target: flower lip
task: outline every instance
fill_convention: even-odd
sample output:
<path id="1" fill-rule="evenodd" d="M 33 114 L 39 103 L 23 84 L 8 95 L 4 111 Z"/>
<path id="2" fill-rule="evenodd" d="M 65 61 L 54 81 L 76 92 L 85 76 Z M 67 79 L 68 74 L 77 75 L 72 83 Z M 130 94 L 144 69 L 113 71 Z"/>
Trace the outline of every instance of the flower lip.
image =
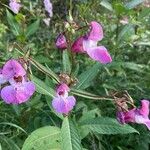
<path id="1" fill-rule="evenodd" d="M 20 104 L 25 102 L 29 100 L 29 99 L 33 94 L 34 93 L 36 88 L 33 82 L 29 81 L 28 82 L 20 83 L 13 84 L 8 86 L 6 86 L 3 88 L 2 88 L 1 92 L 1 96 L 4 101 L 8 104 Z"/>

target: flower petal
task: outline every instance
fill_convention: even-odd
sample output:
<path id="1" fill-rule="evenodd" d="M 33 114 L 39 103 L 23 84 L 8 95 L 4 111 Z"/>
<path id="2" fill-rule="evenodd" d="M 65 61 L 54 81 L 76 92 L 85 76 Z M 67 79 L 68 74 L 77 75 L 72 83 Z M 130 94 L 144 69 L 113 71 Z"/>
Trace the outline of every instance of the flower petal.
<path id="1" fill-rule="evenodd" d="M 77 38 L 73 44 L 71 48 L 72 51 L 76 53 L 83 53 L 84 52 L 83 45 L 83 41 L 84 37 L 83 36 L 78 38 Z"/>
<path id="2" fill-rule="evenodd" d="M 70 96 L 66 98 L 59 96 L 60 97 L 55 97 L 52 102 L 52 105 L 56 112 L 63 114 L 68 114 L 70 110 L 71 111 L 72 110 L 74 106 L 76 101 L 74 97 L 72 96 Z"/>
<path id="3" fill-rule="evenodd" d="M 102 27 L 98 22 L 94 21 L 93 20 L 90 24 L 91 28 L 90 32 L 88 34 L 88 39 L 96 41 L 98 41 L 102 40 L 103 36 L 103 31 Z"/>
<path id="4" fill-rule="evenodd" d="M 132 109 L 127 112 L 123 112 L 121 111 L 117 112 L 117 117 L 118 123 L 119 121 L 122 125 L 123 124 L 131 122 L 135 122 L 135 119 L 136 109 Z"/>
<path id="5" fill-rule="evenodd" d="M 150 131 L 150 120 L 146 122 L 145 123 L 145 124 Z"/>
<path id="6" fill-rule="evenodd" d="M 48 12 L 50 18 L 51 17 L 53 16 L 53 8 L 52 4 L 50 0 L 44 0 L 44 6 L 46 11 Z"/>
<path id="7" fill-rule="evenodd" d="M 30 81 L 28 82 L 23 83 L 25 84 L 19 83 L 15 85 L 12 85 L 4 87 L 1 91 L 1 96 L 4 101 L 9 104 L 20 104 L 27 101 L 32 95 L 35 91 L 35 85 L 31 82 Z"/>
<path id="8" fill-rule="evenodd" d="M 95 60 L 103 64 L 106 64 L 112 62 L 112 59 L 106 48 L 103 46 L 99 46 L 97 47 L 89 48 L 86 50 L 88 55 L 94 60 Z"/>
<path id="9" fill-rule="evenodd" d="M 65 107 L 65 102 L 62 97 L 55 97 L 52 102 L 52 105 L 56 112 L 61 113 L 62 113 L 66 112 Z"/>
<path id="10" fill-rule="evenodd" d="M 21 7 L 21 4 L 19 3 L 15 0 L 10 0 L 10 1 L 9 5 L 11 10 L 16 14 L 18 13 Z"/>
<path id="11" fill-rule="evenodd" d="M 67 113 L 72 110 L 76 103 L 76 100 L 74 96 L 68 96 L 66 99 L 66 111 Z"/>
<path id="12" fill-rule="evenodd" d="M 12 59 L 8 61 L 7 61 L 3 67 L 2 74 L 8 79 L 13 78 L 15 76 L 24 76 L 26 73 L 25 69 L 23 68 L 19 62 L 13 59 Z"/>
<path id="13" fill-rule="evenodd" d="M 149 113 L 149 101 L 147 100 L 142 100 L 141 103 L 142 104 L 140 110 L 139 108 L 139 113 L 145 117 L 148 117 Z"/>
<path id="14" fill-rule="evenodd" d="M 135 117 L 135 122 L 139 124 L 145 124 L 148 128 L 150 131 L 150 121 L 148 117 L 143 117 L 145 116 L 139 115 L 137 114 Z"/>
<path id="15" fill-rule="evenodd" d="M 16 96 L 15 98 L 16 92 L 13 86 L 7 86 L 5 87 L 1 90 L 1 96 L 4 101 L 8 104 L 12 104 L 11 103 L 15 104 L 16 102 Z"/>

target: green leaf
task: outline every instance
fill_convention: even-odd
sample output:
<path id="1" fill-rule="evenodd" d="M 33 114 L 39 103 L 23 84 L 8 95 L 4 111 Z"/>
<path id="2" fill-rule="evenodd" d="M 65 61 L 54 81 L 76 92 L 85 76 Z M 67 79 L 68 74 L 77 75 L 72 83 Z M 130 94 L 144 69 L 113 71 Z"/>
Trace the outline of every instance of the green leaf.
<path id="1" fill-rule="evenodd" d="M 11 30 L 15 36 L 21 35 L 20 34 L 20 27 L 16 20 L 15 21 L 15 17 L 7 10 L 6 9 L 7 19 L 7 20 L 10 26 Z"/>
<path id="2" fill-rule="evenodd" d="M 144 0 L 133 0 L 127 3 L 126 4 L 125 6 L 129 9 L 133 9 L 134 8 L 138 5 L 144 2 Z"/>
<path id="3" fill-rule="evenodd" d="M 25 141 L 25 144 L 24 142 L 23 146 L 22 150 L 60 150 L 60 129 L 57 127 L 50 126 L 47 126 L 40 128 L 31 133 Z"/>
<path id="4" fill-rule="evenodd" d="M 63 69 L 64 73 L 70 74 L 71 72 L 71 64 L 69 58 L 68 52 L 69 51 L 65 50 L 63 52 Z"/>
<path id="5" fill-rule="evenodd" d="M 28 25 L 27 29 L 25 33 L 25 36 L 28 37 L 32 35 L 38 30 L 40 22 L 39 18 L 38 20 L 37 20 L 29 26 Z"/>
<path id="6" fill-rule="evenodd" d="M 113 11 L 113 9 L 111 3 L 110 3 L 106 0 L 102 0 L 100 4 L 101 5 L 107 9 L 111 11 Z"/>
<path id="7" fill-rule="evenodd" d="M 130 39 L 132 34 L 133 36 L 135 34 L 134 31 L 135 33 L 134 26 L 130 24 L 127 25 L 126 24 L 120 32 L 118 36 L 118 41 L 120 42 L 124 42 L 126 40 Z"/>
<path id="8" fill-rule="evenodd" d="M 83 149 L 81 147 L 81 142 L 80 138 L 78 134 L 78 132 L 72 121 L 67 118 L 69 117 L 65 117 L 63 121 L 61 132 L 62 142 L 61 146 L 61 150 L 79 150 Z"/>
<path id="9" fill-rule="evenodd" d="M 78 79 L 79 81 L 77 85 L 76 86 L 77 89 L 84 89 L 90 86 L 92 80 L 95 78 L 99 71 L 100 67 L 100 63 L 96 63 L 95 65 L 90 68 L 86 71 L 84 72 L 80 75 L 79 75 Z"/>
<path id="10" fill-rule="evenodd" d="M 51 70 L 50 69 L 49 67 L 46 67 L 39 63 L 35 60 L 30 58 L 30 61 L 32 64 L 33 65 L 39 70 L 47 75 L 53 79 L 58 83 L 59 83 L 59 79 L 57 75 Z"/>
<path id="11" fill-rule="evenodd" d="M 122 125 L 117 122 L 117 120 L 111 118 L 97 117 L 98 118 L 83 120 L 85 121 L 81 122 L 81 126 L 82 126 L 89 129 L 93 132 L 101 134 L 126 134 L 133 133 L 137 133 L 139 132 L 130 126 L 126 124 L 127 125 Z"/>
<path id="12" fill-rule="evenodd" d="M 55 91 L 49 86 L 44 82 L 32 75 L 31 78 L 33 82 L 34 82 L 36 86 L 36 90 L 38 93 L 50 96 L 53 98 L 55 95 Z"/>
<path id="13" fill-rule="evenodd" d="M 19 126 L 13 123 L 9 122 L 0 122 L 0 125 L 7 125 L 15 128 L 18 129 L 27 134 L 25 130 Z"/>
<path id="14" fill-rule="evenodd" d="M 122 64 L 124 68 L 126 68 L 139 72 L 144 72 L 144 70 L 146 67 L 146 65 L 138 64 L 137 64 L 133 62 L 125 62 Z"/>
<path id="15" fill-rule="evenodd" d="M 84 112 L 83 113 L 80 119 L 79 118 L 79 122 L 84 122 L 82 121 L 90 119 L 95 118 L 95 116 L 100 114 L 99 109 L 97 108 L 92 110 Z"/>

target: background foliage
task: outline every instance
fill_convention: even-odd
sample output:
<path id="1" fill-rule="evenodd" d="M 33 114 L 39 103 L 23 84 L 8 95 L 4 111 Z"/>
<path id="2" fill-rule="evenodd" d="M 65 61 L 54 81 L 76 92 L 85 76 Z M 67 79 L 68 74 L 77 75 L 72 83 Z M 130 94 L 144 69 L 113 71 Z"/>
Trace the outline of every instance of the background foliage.
<path id="1" fill-rule="evenodd" d="M 62 124 L 62 116 L 54 113 L 51 104 L 56 81 L 49 78 L 48 74 L 45 74 L 35 68 L 40 65 L 46 66 L 46 73 L 52 70 L 57 74 L 64 72 L 70 71 L 70 67 L 66 61 L 68 57 L 66 53 L 55 48 L 55 39 L 58 34 L 64 30 L 63 22 L 68 18 L 68 12 L 72 7 L 73 20 L 79 24 L 84 25 L 83 20 L 90 21 L 95 20 L 101 23 L 104 29 L 105 36 L 100 44 L 105 45 L 113 57 L 113 62 L 108 65 L 102 65 L 92 61 L 85 55 L 76 55 L 76 65 L 71 72 L 79 81 L 75 87 L 77 89 L 85 90 L 91 93 L 103 96 L 108 96 L 115 91 L 122 91 L 127 90 L 138 105 L 140 99 L 144 98 L 146 99 L 150 98 L 150 29 L 150 8 L 145 6 L 144 0 L 128 0 L 124 1 L 118 0 L 79 0 L 69 1 L 52 0 L 54 17 L 52 17 L 49 28 L 42 20 L 46 15 L 44 10 L 42 1 L 38 0 L 22 0 L 23 7 L 18 15 L 14 16 L 5 6 L 8 2 L 1 0 L 0 5 L 0 65 L 4 65 L 5 61 L 12 57 L 16 58 L 21 56 L 18 51 L 18 46 L 23 47 L 23 51 L 26 52 L 30 49 L 31 57 L 40 64 L 33 62 L 31 79 L 37 84 L 37 91 L 32 98 L 25 104 L 17 106 L 8 105 L 1 101 L 0 102 L 0 149 L 7 150 L 28 150 L 33 149 L 40 150 L 39 145 L 47 150 L 48 148 L 55 149 L 70 150 L 81 149 L 81 142 L 84 149 L 95 150 L 148 150 L 150 145 L 150 132 L 142 125 L 132 125 L 136 130 L 128 126 L 123 129 L 115 120 L 109 119 L 115 118 L 116 112 L 113 102 L 109 101 L 88 99 L 78 96 L 77 97 L 78 102 L 70 117 L 73 119 L 65 118 Z M 124 25 L 119 22 L 124 17 L 128 17 L 128 24 Z M 73 39 L 82 34 L 83 30 L 71 36 Z M 25 142 L 25 139 L 31 134 L 31 136 Z M 63 140 L 63 147 L 60 146 Z M 24 142 L 24 148 L 21 147 Z M 103 118 L 106 116 L 111 118 Z M 108 124 L 112 127 L 107 127 Z M 48 141 L 51 137 L 51 142 Z M 136 132 L 130 134 L 130 132 Z M 72 141 L 69 143 L 65 142 Z"/>

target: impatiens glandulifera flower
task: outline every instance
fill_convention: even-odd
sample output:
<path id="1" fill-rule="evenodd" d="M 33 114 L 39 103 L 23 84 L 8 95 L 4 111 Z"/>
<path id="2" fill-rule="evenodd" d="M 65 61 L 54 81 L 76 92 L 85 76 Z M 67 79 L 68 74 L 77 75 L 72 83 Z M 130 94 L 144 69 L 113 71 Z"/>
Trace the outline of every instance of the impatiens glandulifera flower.
<path id="1" fill-rule="evenodd" d="M 18 1 L 17 3 L 17 0 L 10 0 L 9 5 L 11 10 L 16 14 L 18 14 L 19 11 L 21 7 L 21 5 Z"/>
<path id="2" fill-rule="evenodd" d="M 35 91 L 35 86 L 33 82 L 27 80 L 26 76 L 26 72 L 25 70 L 19 62 L 13 59 L 7 61 L 5 65 L 3 67 L 2 71 L 2 75 L 8 82 L 9 80 L 10 85 L 3 87 L 1 91 L 1 96 L 4 101 L 9 104 L 20 104 L 27 101 L 33 94 Z"/>
<path id="3" fill-rule="evenodd" d="M 52 105 L 56 112 L 59 112 L 57 113 L 68 115 L 68 114 L 73 108 L 75 106 L 76 100 L 74 96 L 68 96 L 68 91 L 69 93 L 70 89 L 67 85 L 63 83 L 64 84 L 59 85 L 57 89 L 56 90 L 56 97 L 53 99 L 52 104 Z"/>
<path id="4" fill-rule="evenodd" d="M 57 48 L 62 49 L 62 50 L 67 48 L 67 44 L 66 37 L 65 38 L 64 34 L 61 33 L 57 36 L 56 41 L 55 43 Z"/>
<path id="5" fill-rule="evenodd" d="M 51 17 L 53 16 L 53 9 L 52 4 L 50 0 L 44 0 L 44 6 L 46 11 L 48 12 L 50 18 Z"/>
<path id="6" fill-rule="evenodd" d="M 149 111 L 149 101 L 147 100 L 142 100 L 141 103 L 141 107 L 139 108 L 134 108 L 128 111 L 121 111 L 117 112 L 117 120 L 122 124 L 128 123 L 131 122 L 141 124 L 145 124 L 150 131 L 150 126 Z"/>
<path id="7" fill-rule="evenodd" d="M 87 34 L 87 35 L 79 37 L 73 44 L 72 46 L 72 50 L 73 52 L 77 52 L 81 53 L 86 52 L 90 57 L 91 58 L 94 60 L 104 64 L 110 63 L 112 60 L 112 59 L 109 53 L 105 47 L 103 46 L 97 46 L 97 42 L 101 40 L 102 40 L 103 36 L 103 32 L 102 27 L 100 24 L 95 21 L 92 21 L 90 24 L 90 30 Z"/>

